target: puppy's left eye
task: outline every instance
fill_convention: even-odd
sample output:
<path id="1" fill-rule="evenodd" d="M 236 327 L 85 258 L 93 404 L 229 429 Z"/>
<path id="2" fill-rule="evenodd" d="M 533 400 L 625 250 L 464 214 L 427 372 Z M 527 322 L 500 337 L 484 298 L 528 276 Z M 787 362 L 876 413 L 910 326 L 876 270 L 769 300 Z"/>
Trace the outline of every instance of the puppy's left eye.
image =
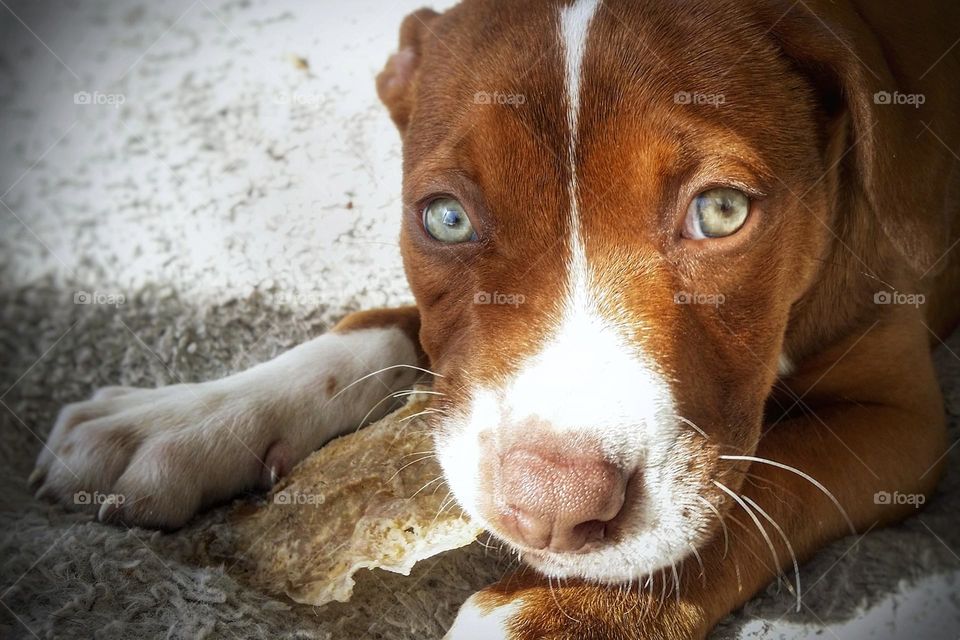
<path id="1" fill-rule="evenodd" d="M 423 225 L 427 232 L 436 240 L 446 243 L 462 243 L 476 240 L 477 237 L 470 220 L 460 202 L 452 198 L 446 197 L 439 197 L 429 202 L 423 210 Z"/>
<path id="2" fill-rule="evenodd" d="M 684 234 L 691 239 L 701 239 L 718 238 L 734 235 L 745 223 L 750 210 L 750 198 L 741 191 L 730 188 L 716 188 L 701 193 L 694 198 L 689 207 L 684 227 Z"/>

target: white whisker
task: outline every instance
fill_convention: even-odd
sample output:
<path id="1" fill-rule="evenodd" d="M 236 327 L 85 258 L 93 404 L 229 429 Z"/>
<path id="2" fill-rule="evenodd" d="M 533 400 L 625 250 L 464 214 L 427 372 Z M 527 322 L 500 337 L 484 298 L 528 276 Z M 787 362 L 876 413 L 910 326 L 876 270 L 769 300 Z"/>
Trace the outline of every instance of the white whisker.
<path id="1" fill-rule="evenodd" d="M 729 533 L 726 524 L 717 508 L 707 499 L 699 495 L 696 497 L 705 504 L 716 516 L 722 528 L 724 536 L 724 551 L 723 558 L 725 559 L 727 555 L 729 547 Z"/>
<path id="2" fill-rule="evenodd" d="M 703 564 L 702 558 L 699 552 L 694 544 L 688 541 L 688 545 L 690 548 L 699 566 L 700 570 L 701 581 L 704 587 L 706 586 L 706 579 L 704 563 Z"/>
<path id="3" fill-rule="evenodd" d="M 443 377 L 441 374 L 416 366 L 404 364 L 398 364 L 385 367 L 361 377 L 347 385 L 331 397 L 325 404 L 331 402 L 352 387 L 357 384 L 365 380 L 384 372 L 398 368 L 408 368 L 421 371 L 421 372 L 438 377 Z"/>
<path id="4" fill-rule="evenodd" d="M 438 392 L 422 390 L 423 389 L 409 389 L 392 392 L 382 398 L 376 403 L 373 406 L 362 419 L 355 430 L 359 430 L 364 425 L 375 410 L 385 401 L 392 398 L 393 399 L 421 394 L 426 394 L 444 396 L 445 394 Z"/>
<path id="5" fill-rule="evenodd" d="M 421 411 L 401 419 L 397 422 L 405 422 L 415 418 L 421 416 L 428 414 L 439 413 L 445 413 L 441 410 L 436 408 L 428 408 Z"/>
<path id="6" fill-rule="evenodd" d="M 488 533 L 487 541 L 485 542 L 478 537 L 475 542 L 485 549 L 485 558 L 486 556 L 486 551 L 495 549 L 489 542 L 490 538 Z"/>
<path id="7" fill-rule="evenodd" d="M 568 614 L 566 612 L 560 604 L 556 596 L 552 583 L 552 578 L 548 577 L 548 581 L 549 589 L 554 601 L 558 608 L 561 613 L 567 618 L 575 623 L 580 624 L 580 620 L 574 618 Z"/>
<path id="8" fill-rule="evenodd" d="M 858 531 L 838 500 L 825 486 L 808 474 L 794 467 L 782 463 L 767 459 L 753 456 L 739 456 L 721 455 L 720 459 L 746 461 L 770 465 L 793 473 L 810 482 L 830 499 L 843 516 L 850 529 L 851 533 L 855 535 Z"/>
<path id="9" fill-rule="evenodd" d="M 650 601 L 652 602 L 654 598 L 654 589 L 653 574 L 648 575 L 648 582 L 647 587 L 649 595 Z"/>
<path id="10" fill-rule="evenodd" d="M 430 455 L 426 455 L 420 458 L 418 458 L 406 464 L 401 467 L 388 479 L 388 483 L 391 481 L 405 469 L 410 466 L 417 463 L 427 460 L 435 456 L 432 452 Z"/>
<path id="11" fill-rule="evenodd" d="M 452 494 L 452 492 L 448 490 L 446 495 L 439 508 L 435 517 L 431 523 L 431 525 L 434 524 L 441 514 L 451 505 L 455 503 L 456 499 Z"/>
<path id="12" fill-rule="evenodd" d="M 398 391 L 389 393 L 374 404 L 359 422 L 355 430 L 359 430 L 368 420 L 373 413 L 381 404 L 387 400 L 395 398 L 399 396 L 399 394 L 408 393 L 404 391 Z"/>
<path id="13" fill-rule="evenodd" d="M 410 457 L 418 455 L 422 455 L 435 454 L 435 450 L 432 449 L 428 450 L 421 451 L 408 453 L 401 456 L 400 460 Z"/>
<path id="14" fill-rule="evenodd" d="M 802 607 L 801 584 L 800 579 L 798 562 L 792 546 L 780 525 L 774 521 L 772 517 L 765 511 L 754 501 L 747 496 L 741 496 L 746 501 L 757 511 L 768 520 L 778 533 L 783 540 L 791 556 L 795 573 L 797 602 L 796 611 L 799 613 Z"/>
<path id="15" fill-rule="evenodd" d="M 432 484 L 442 480 L 443 478 L 442 476 L 438 476 L 438 477 L 430 481 L 425 484 L 413 494 L 410 497 L 411 501 L 415 497 L 422 491 Z"/>
<path id="16" fill-rule="evenodd" d="M 705 438 L 709 440 L 708 435 L 698 426 L 690 420 L 682 416 L 677 415 L 677 420 L 678 419 L 692 428 L 699 434 Z"/>
<path id="17" fill-rule="evenodd" d="M 445 393 L 429 390 L 419 389 L 411 389 L 409 390 L 398 391 L 393 394 L 393 397 L 402 397 L 421 394 L 441 396 L 446 396 Z"/>
<path id="18" fill-rule="evenodd" d="M 779 559 L 771 539 L 762 525 L 759 519 L 742 498 L 737 494 L 721 483 L 713 480 L 714 485 L 715 485 L 731 497 L 741 506 L 751 519 L 761 533 L 769 548 L 773 557 L 774 563 L 774 569 L 780 576 Z"/>
<path id="19" fill-rule="evenodd" d="M 677 570 L 675 562 L 671 562 L 671 569 L 674 583 L 676 600 L 679 605 L 680 599 L 680 581 Z"/>
<path id="20" fill-rule="evenodd" d="M 637 576 L 637 590 L 633 604 L 630 608 L 622 613 L 622 617 L 626 617 L 636 609 L 640 605 L 642 598 L 642 592 L 641 577 Z M 626 592 L 623 596 L 627 599 L 631 598 L 632 590 L 632 585 L 633 579 L 631 578 L 626 581 Z M 625 553 L 621 552 L 624 562 L 631 563 Z M 624 588 L 621 584 L 621 590 Z"/>
<path id="21" fill-rule="evenodd" d="M 660 574 L 662 584 L 660 596 L 660 599 L 658 603 L 657 614 L 658 617 L 660 613 L 667 597 L 667 582 L 666 578 L 665 569 L 661 569 Z"/>

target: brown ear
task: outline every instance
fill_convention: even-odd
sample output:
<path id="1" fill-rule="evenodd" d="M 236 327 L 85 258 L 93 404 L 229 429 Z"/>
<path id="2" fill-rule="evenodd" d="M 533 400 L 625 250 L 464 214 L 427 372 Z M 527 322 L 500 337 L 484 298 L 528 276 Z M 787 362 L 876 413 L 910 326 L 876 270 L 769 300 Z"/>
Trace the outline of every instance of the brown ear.
<path id="1" fill-rule="evenodd" d="M 424 42 L 431 35 L 430 24 L 441 15 L 429 8 L 423 8 L 408 15 L 401 24 L 398 52 L 391 56 L 376 80 L 378 95 L 389 111 L 392 119 L 402 134 L 405 130 L 413 107 L 413 99 L 417 82 L 420 59 Z"/>
<path id="2" fill-rule="evenodd" d="M 896 10 L 904 16 L 865 16 L 876 11 L 868 5 L 855 11 L 851 2 L 828 3 L 813 1 L 796 3 L 781 14 L 787 3 L 766 3 L 771 32 L 787 56 L 810 78 L 829 117 L 849 116 L 853 131 L 846 132 L 848 155 L 854 158 L 855 170 L 873 221 L 918 275 L 934 274 L 946 265 L 942 259 L 950 246 L 951 208 L 956 206 L 950 195 L 959 177 L 951 148 L 957 146 L 960 130 L 950 113 L 959 106 L 949 90 L 949 65 L 924 71 L 950 43 L 942 44 L 912 34 L 924 32 L 902 27 L 916 19 L 914 3 L 900 3 Z M 884 25 L 901 31 L 878 34 L 871 25 Z M 883 3 L 886 11 L 897 4 Z"/>

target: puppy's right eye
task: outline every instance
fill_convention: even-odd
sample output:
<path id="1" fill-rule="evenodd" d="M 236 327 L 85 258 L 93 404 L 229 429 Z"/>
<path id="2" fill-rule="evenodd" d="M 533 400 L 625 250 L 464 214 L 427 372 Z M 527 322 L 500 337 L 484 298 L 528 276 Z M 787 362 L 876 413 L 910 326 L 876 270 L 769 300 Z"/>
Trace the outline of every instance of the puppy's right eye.
<path id="1" fill-rule="evenodd" d="M 699 194 L 690 204 L 687 214 L 684 231 L 686 236 L 692 239 L 703 239 L 720 238 L 732 235 L 745 225 L 751 206 L 750 198 L 740 190 L 729 188 L 715 188 Z"/>
<path id="2" fill-rule="evenodd" d="M 452 198 L 446 197 L 439 197 L 428 202 L 423 211 L 423 225 L 430 236 L 443 243 L 453 244 L 474 241 L 478 238 L 470 220 L 460 202 Z"/>

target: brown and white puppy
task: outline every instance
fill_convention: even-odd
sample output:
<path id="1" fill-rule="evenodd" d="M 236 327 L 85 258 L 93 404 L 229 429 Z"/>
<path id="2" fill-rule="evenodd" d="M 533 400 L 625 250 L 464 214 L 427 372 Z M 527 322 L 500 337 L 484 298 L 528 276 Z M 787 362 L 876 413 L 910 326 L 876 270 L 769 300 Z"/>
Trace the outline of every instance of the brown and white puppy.
<path id="1" fill-rule="evenodd" d="M 928 349 L 960 319 L 958 231 L 960 71 L 960 10 L 944 2 L 788 1 L 469 0 L 443 14 L 421 9 L 403 22 L 399 50 L 378 79 L 378 89 L 404 139 L 402 248 L 416 307 L 354 314 L 328 334 L 249 371 L 217 382 L 152 390 L 110 389 L 63 411 L 33 474 L 41 494 L 67 502 L 76 490 L 122 493 L 127 501 L 100 507 L 100 517 L 167 527 L 182 525 L 200 506 L 275 477 L 332 436 L 354 427 L 384 390 L 402 389 L 424 366 L 437 373 L 436 453 L 458 503 L 535 567 L 471 597 L 449 633 L 451 638 L 698 638 L 788 567 L 839 536 L 905 517 L 914 507 L 874 500 L 876 492 L 928 494 L 935 488 L 946 450 L 944 412 Z"/>

